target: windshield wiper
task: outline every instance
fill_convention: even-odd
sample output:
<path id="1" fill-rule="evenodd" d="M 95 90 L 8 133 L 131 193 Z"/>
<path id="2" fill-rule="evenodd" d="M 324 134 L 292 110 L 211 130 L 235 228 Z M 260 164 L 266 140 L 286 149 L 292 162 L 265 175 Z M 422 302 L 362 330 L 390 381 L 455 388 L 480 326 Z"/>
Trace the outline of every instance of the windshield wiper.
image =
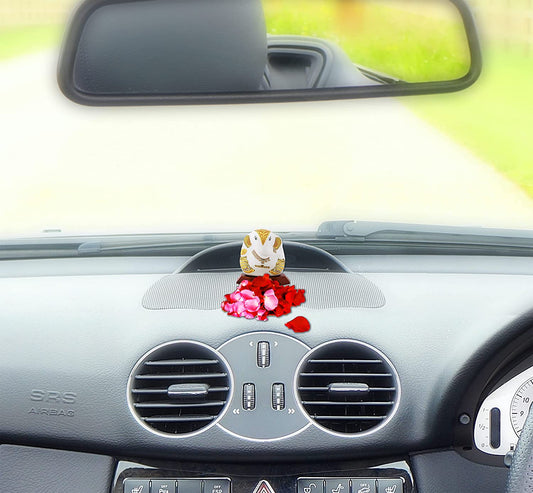
<path id="1" fill-rule="evenodd" d="M 397 84 L 401 82 L 406 82 L 392 76 L 383 72 L 379 72 L 375 70 L 359 64 L 354 64 L 360 72 L 368 78 L 376 82 L 383 84 Z"/>
<path id="2" fill-rule="evenodd" d="M 372 243 L 403 243 L 459 245 L 525 247 L 533 249 L 533 230 L 519 230 L 462 226 L 448 226 L 382 222 L 356 221 L 329 221 L 321 224 L 317 232 L 317 238 L 344 241 Z"/>
<path id="3" fill-rule="evenodd" d="M 206 248 L 231 242 L 242 243 L 243 238 L 246 233 L 199 233 L 165 234 L 112 235 L 72 237 L 34 238 L 25 238 L 0 241 L 0 259 L 6 260 L 13 259 L 60 258 L 90 256 L 191 256 Z M 303 241 L 310 236 L 315 236 L 315 232 L 293 233 L 281 233 L 284 239 L 296 241 Z"/>

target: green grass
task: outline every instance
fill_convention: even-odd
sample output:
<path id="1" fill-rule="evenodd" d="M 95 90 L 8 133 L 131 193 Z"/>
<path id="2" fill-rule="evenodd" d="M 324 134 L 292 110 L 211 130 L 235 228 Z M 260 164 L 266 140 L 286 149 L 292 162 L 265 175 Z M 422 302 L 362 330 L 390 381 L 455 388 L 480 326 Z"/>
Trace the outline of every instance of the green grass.
<path id="1" fill-rule="evenodd" d="M 61 31 L 59 26 L 49 25 L 44 26 L 4 27 L 0 28 L 0 60 L 6 59 L 10 58 L 56 45 L 59 43 Z"/>
<path id="2" fill-rule="evenodd" d="M 519 185 L 533 198 L 533 55 L 527 56 L 518 52 L 512 54 L 497 50 L 491 50 L 486 56 L 484 73 L 474 86 L 463 92 L 454 94 L 418 97 L 405 100 L 409 107 L 432 124 L 446 133 Z"/>
<path id="3" fill-rule="evenodd" d="M 401 8 L 403 2 L 362 2 L 342 0 L 264 0 L 264 6 L 268 33 L 274 34 L 292 34 L 319 37 L 330 40 L 341 46 L 354 62 L 372 69 L 412 82 L 456 79 L 467 73 L 470 61 L 463 27 L 455 11 L 427 10 L 422 12 Z"/>
<path id="4" fill-rule="evenodd" d="M 437 18 L 421 17 L 410 12 L 401 11 L 377 2 L 370 10 L 365 11 L 365 24 L 349 26 L 339 15 L 340 1 L 320 0 L 264 0 L 268 31 L 273 34 L 296 34 L 322 37 L 338 43 L 350 56 L 353 61 L 408 81 L 443 80 L 465 75 L 470 60 L 462 48 L 465 42 L 457 24 Z M 517 184 L 533 198 L 533 54 L 526 56 L 523 51 L 507 52 L 490 47 L 485 55 L 485 65 L 483 75 L 473 87 L 461 93 L 415 97 L 403 100 L 412 110 L 474 153 Z M 507 0 L 518 4 L 527 0 Z"/>

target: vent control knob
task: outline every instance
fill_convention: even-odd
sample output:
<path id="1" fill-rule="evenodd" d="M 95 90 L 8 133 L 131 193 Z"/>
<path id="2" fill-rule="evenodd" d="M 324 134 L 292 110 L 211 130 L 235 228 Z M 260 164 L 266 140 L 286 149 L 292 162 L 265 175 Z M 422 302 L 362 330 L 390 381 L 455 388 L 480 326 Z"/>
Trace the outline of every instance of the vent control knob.
<path id="1" fill-rule="evenodd" d="M 270 366 L 270 346 L 269 342 L 263 341 L 257 344 L 257 366 L 261 368 L 265 368 Z"/>
<path id="2" fill-rule="evenodd" d="M 277 383 L 272 385 L 272 408 L 275 410 L 280 411 L 285 408 L 285 387 L 283 383 Z"/>
<path id="3" fill-rule="evenodd" d="M 255 387 L 254 383 L 246 383 L 243 387 L 243 406 L 244 410 L 250 411 L 255 409 L 256 402 Z"/>

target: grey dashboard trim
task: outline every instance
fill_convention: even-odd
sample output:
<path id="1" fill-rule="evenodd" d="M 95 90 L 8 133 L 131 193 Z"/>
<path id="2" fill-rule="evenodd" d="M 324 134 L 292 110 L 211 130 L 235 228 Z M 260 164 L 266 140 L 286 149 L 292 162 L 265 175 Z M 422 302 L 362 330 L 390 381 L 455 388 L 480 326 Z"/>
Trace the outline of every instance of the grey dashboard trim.
<path id="1" fill-rule="evenodd" d="M 3 340 L 0 350 L 0 393 L 10 397 L 0 403 L 0 442 L 57 447 L 131 457 L 215 460 L 230 452 L 232 460 L 253 461 L 290 461 L 297 454 L 310 453 L 310 443 L 321 445 L 312 453 L 315 459 L 381 457 L 385 449 L 391 456 L 417 450 L 450 446 L 453 441 L 453 430 L 441 424 L 455 422 L 461 398 L 476 375 L 513 340 L 527 333 L 533 326 L 533 275 L 375 272 L 367 275 L 384 293 L 388 303 L 379 310 L 360 308 L 338 308 L 311 310 L 302 305 L 297 312 L 311 320 L 311 331 L 297 337 L 310 348 L 336 338 L 361 340 L 387 354 L 401 376 L 402 402 L 389 426 L 358 440 L 342 440 L 311 426 L 290 439 L 268 443 L 258 443 L 240 440 L 215 427 L 187 440 L 171 440 L 143 430 L 132 416 L 125 398 L 128 377 L 139 356 L 159 344 L 178 339 L 197 340 L 214 348 L 246 331 L 265 330 L 286 334 L 285 319 L 258 322 L 227 317 L 222 311 L 179 310 L 151 311 L 142 309 L 141 300 L 148 287 L 160 278 L 162 274 L 66 275 L 0 278 L 0 324 Z M 47 415 L 29 416 L 30 394 L 33 388 L 77 392 L 79 399 L 72 419 L 56 419 Z M 51 260 L 45 270 L 61 269 L 62 261 Z M 98 271 L 100 259 L 85 259 Z M 404 258 L 415 267 L 419 260 L 414 256 Z M 19 270 L 27 269 L 27 261 L 20 261 Z"/>
<path id="2" fill-rule="evenodd" d="M 533 257 L 514 257 L 467 255 L 456 256 L 452 255 L 341 255 L 337 257 L 354 272 L 367 273 L 417 273 L 468 274 L 490 275 L 494 274 L 533 275 Z"/>
<path id="3" fill-rule="evenodd" d="M 411 465 L 418 493 L 470 493 L 474 492 L 493 493 L 504 493 L 508 472 L 507 468 L 490 466 L 477 464 L 468 460 L 451 450 L 445 450 L 413 455 L 411 459 Z"/>
<path id="4" fill-rule="evenodd" d="M 520 275 L 533 275 L 533 257 L 470 256 L 428 255 L 340 255 L 336 257 L 353 272 L 362 274 L 369 273 L 425 273 L 470 274 L 491 275 L 495 274 Z M 73 276 L 111 275 L 171 274 L 178 270 L 189 261 L 190 257 L 165 256 L 138 256 L 128 257 L 119 256 L 115 257 L 91 257 L 40 259 L 4 260 L 0 261 L 0 278 L 56 277 Z"/>
<path id="5" fill-rule="evenodd" d="M 218 427 L 226 433 L 236 438 L 247 441 L 252 442 L 259 443 L 263 443 L 276 442 L 288 439 L 296 436 L 300 434 L 308 428 L 312 424 L 309 423 L 303 427 L 296 431 L 290 434 L 275 438 L 270 439 L 252 438 L 244 436 L 229 430 L 219 423 L 217 423 L 217 427 Z"/>
<path id="6" fill-rule="evenodd" d="M 309 423 L 298 430 L 292 433 L 278 437 L 269 439 L 248 437 L 232 431 L 225 427 L 217 421 L 217 426 L 222 430 L 232 436 L 243 440 L 260 443 L 274 442 L 287 439 L 298 435 L 311 425 L 311 423 Z M 306 344 L 296 338 L 281 334 L 278 334 L 266 331 L 254 331 L 254 335 L 271 335 L 275 334 L 281 337 L 286 337 L 301 345 L 306 351 L 306 355 L 309 353 L 310 349 Z M 223 343 L 218 349 L 219 351 L 235 340 L 247 337 L 250 333 L 248 332 L 233 338 Z M 299 401 L 298 396 L 295 393 L 295 399 L 298 405 Z M 228 399 L 228 404 L 231 400 L 231 395 Z"/>
<path id="7" fill-rule="evenodd" d="M 112 482 L 115 466 L 114 460 L 107 456 L 59 450 L 37 448 L 2 444 L 0 448 L 0 467 L 1 491 L 8 493 L 22 492 L 57 493 L 101 493 L 109 491 Z"/>
<path id="8" fill-rule="evenodd" d="M 0 278 L 50 277 L 58 277 L 88 275 L 130 275 L 153 274 L 167 274 L 181 267 L 188 257 L 107 257 L 91 258 L 85 257 L 75 258 L 36 259 L 14 260 L 0 260 Z"/>

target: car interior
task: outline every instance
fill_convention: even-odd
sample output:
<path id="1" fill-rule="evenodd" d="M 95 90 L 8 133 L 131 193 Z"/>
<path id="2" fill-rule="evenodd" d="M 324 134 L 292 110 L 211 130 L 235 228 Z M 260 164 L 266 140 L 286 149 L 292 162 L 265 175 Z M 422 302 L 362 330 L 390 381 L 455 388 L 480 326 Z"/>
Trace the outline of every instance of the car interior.
<path id="1" fill-rule="evenodd" d="M 251 491 L 264 480 L 273 491 L 334 491 L 433 492 L 504 491 L 508 473 L 505 463 L 515 448 L 528 411 L 531 388 L 531 262 L 507 245 L 461 247 L 450 242 L 439 254 L 428 254 L 422 241 L 417 254 L 401 255 L 402 246 L 370 239 L 356 254 L 346 254 L 339 225 L 325 225 L 311 240 L 285 242 L 288 278 L 307 290 L 307 302 L 297 310 L 312 320 L 312 331 L 297 336 L 288 334 L 281 321 L 258 322 L 228 317 L 219 309 L 221 294 L 232 290 L 238 273 L 239 241 L 225 241 L 205 249 L 199 245 L 181 253 L 173 244 L 159 246 L 157 255 L 143 256 L 141 250 L 117 247 L 108 254 L 102 244 L 78 245 L 82 257 L 40 259 L 3 260 L 0 283 L 3 327 L 11 327 L 2 344 L 2 427 L 1 466 L 4 491 L 17 491 L 24 485 L 46 485 L 40 491 L 197 491 Z"/>
<path id="2" fill-rule="evenodd" d="M 532 232 L 467 226 L 427 226 L 332 219 L 312 231 L 277 231 L 283 239 L 285 274 L 292 285 L 305 290 L 306 301 L 289 315 L 264 321 L 229 316 L 220 308 L 225 295 L 238 287 L 244 232 L 63 237 L 3 241 L 0 247 L 0 396 L 0 489 L 5 492 L 86 493 L 520 493 L 533 491 L 533 418 L 528 417 L 533 398 L 533 294 Z M 259 0 L 86 0 L 72 16 L 59 61 L 58 83 L 65 96 L 84 105 L 157 105 L 255 102 L 327 99 L 370 97 L 457 90 L 473 83 L 479 74 L 478 46 L 465 5 L 457 0 L 468 34 L 472 68 L 463 78 L 417 85 L 355 63 L 337 43 L 311 35 L 267 34 Z M 287 331 L 286 322 L 296 314 L 309 319 L 311 330 L 300 333 Z"/>

